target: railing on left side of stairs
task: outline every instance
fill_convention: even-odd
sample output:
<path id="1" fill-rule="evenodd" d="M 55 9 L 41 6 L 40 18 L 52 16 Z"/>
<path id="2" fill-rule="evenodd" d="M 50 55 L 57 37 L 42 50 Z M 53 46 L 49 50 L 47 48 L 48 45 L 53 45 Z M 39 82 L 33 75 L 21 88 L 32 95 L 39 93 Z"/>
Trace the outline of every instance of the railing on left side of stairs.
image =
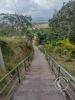
<path id="1" fill-rule="evenodd" d="M 30 55 L 23 60 L 15 67 L 8 73 L 0 80 L 0 100 L 10 100 L 10 99 L 12 96 L 17 87 L 25 77 L 25 73 L 29 68 L 31 61 L 32 61 L 33 53 L 30 53 L 32 54 L 28 54 Z"/>

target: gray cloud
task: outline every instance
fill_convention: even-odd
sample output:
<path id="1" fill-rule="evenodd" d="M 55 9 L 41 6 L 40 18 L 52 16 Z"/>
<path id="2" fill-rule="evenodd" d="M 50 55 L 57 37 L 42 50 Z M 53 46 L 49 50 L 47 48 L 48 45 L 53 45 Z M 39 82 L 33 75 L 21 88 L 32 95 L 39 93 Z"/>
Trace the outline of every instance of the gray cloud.
<path id="1" fill-rule="evenodd" d="M 54 13 L 55 9 L 58 10 L 62 7 L 63 3 L 63 2 L 67 2 L 70 0 L 0 0 L 0 13 L 17 13 L 27 15 L 32 15 L 33 19 L 41 18 L 42 20 L 42 18 L 45 19 L 52 17 L 53 13 Z"/>

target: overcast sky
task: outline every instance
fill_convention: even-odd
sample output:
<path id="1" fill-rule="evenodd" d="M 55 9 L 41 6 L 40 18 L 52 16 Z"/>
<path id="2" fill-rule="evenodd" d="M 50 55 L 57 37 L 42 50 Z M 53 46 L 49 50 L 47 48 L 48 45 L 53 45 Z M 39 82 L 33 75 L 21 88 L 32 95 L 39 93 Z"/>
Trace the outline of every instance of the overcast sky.
<path id="1" fill-rule="evenodd" d="M 62 7 L 63 3 L 63 2 L 67 2 L 70 0 L 0 0 L 0 13 L 16 13 L 16 12 L 20 14 L 29 15 L 31 15 L 34 20 L 37 19 L 42 19 L 46 20 L 52 16 L 55 10 L 57 11 L 58 10 Z"/>

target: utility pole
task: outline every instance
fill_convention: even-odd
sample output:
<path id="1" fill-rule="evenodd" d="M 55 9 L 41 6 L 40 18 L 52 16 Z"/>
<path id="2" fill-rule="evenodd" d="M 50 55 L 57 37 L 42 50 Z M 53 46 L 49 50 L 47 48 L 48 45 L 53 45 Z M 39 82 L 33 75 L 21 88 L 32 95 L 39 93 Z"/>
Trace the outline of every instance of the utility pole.
<path id="1" fill-rule="evenodd" d="M 1 49 L 1 46 L 0 48 L 0 70 L 5 71 L 6 71 L 4 63 L 3 57 Z"/>

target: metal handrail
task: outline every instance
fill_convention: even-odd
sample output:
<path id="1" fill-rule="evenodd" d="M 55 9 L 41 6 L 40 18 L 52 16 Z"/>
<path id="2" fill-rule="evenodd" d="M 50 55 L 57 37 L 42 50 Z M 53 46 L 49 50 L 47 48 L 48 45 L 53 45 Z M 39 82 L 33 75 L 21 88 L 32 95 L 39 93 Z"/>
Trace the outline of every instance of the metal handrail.
<path id="1" fill-rule="evenodd" d="M 69 73 L 69 72 L 64 69 L 63 66 L 62 66 L 56 62 L 53 58 L 54 57 L 49 56 L 54 63 L 67 74 L 71 79 L 72 80 L 75 82 L 75 78 L 70 74 Z"/>
<path id="2" fill-rule="evenodd" d="M 68 79 L 69 83 L 68 82 L 69 86 L 68 89 L 65 91 L 64 91 L 67 96 L 67 99 L 70 100 L 75 100 L 75 76 L 74 78 L 71 74 L 70 75 L 68 71 L 63 68 L 63 66 L 59 65 L 50 54 L 49 56 L 45 51 L 45 55 L 47 59 L 49 64 L 52 71 L 53 72 L 54 72 L 56 77 L 58 77 L 63 76 Z M 64 84 L 62 83 L 63 88 L 64 86 Z M 56 72 L 57 70 L 57 74 Z"/>
<path id="3" fill-rule="evenodd" d="M 2 81 L 12 72 L 20 65 L 29 58 L 32 54 L 31 54 L 28 56 L 18 64 L 15 66 L 17 67 L 15 67 L 3 77 L 0 81 L 1 82 Z"/>
<path id="4" fill-rule="evenodd" d="M 12 93 L 12 91 L 11 90 L 15 91 L 13 89 L 10 89 L 13 88 L 13 85 L 16 85 L 16 84 L 14 84 L 16 80 L 17 81 L 17 83 L 20 83 L 21 82 L 21 76 L 24 77 L 24 75 L 22 76 L 22 74 L 24 74 L 24 72 L 26 72 L 27 67 L 29 66 L 32 59 L 33 53 L 29 54 L 29 56 L 26 57 L 25 59 L 22 60 L 19 64 L 18 64 L 0 80 L 0 100 L 9 100 L 8 98 L 9 98 L 9 96 L 12 97 L 10 96 L 10 93 Z M 22 70 L 22 72 L 20 70 Z M 9 96 L 8 96 L 9 93 Z M 26 62 L 28 62 L 26 63 Z M 25 71 L 24 70 L 25 69 Z M 22 65 L 23 64 L 23 65 Z M 8 96 L 8 97 L 7 96 Z M 7 98 L 7 99 L 6 99 Z"/>

